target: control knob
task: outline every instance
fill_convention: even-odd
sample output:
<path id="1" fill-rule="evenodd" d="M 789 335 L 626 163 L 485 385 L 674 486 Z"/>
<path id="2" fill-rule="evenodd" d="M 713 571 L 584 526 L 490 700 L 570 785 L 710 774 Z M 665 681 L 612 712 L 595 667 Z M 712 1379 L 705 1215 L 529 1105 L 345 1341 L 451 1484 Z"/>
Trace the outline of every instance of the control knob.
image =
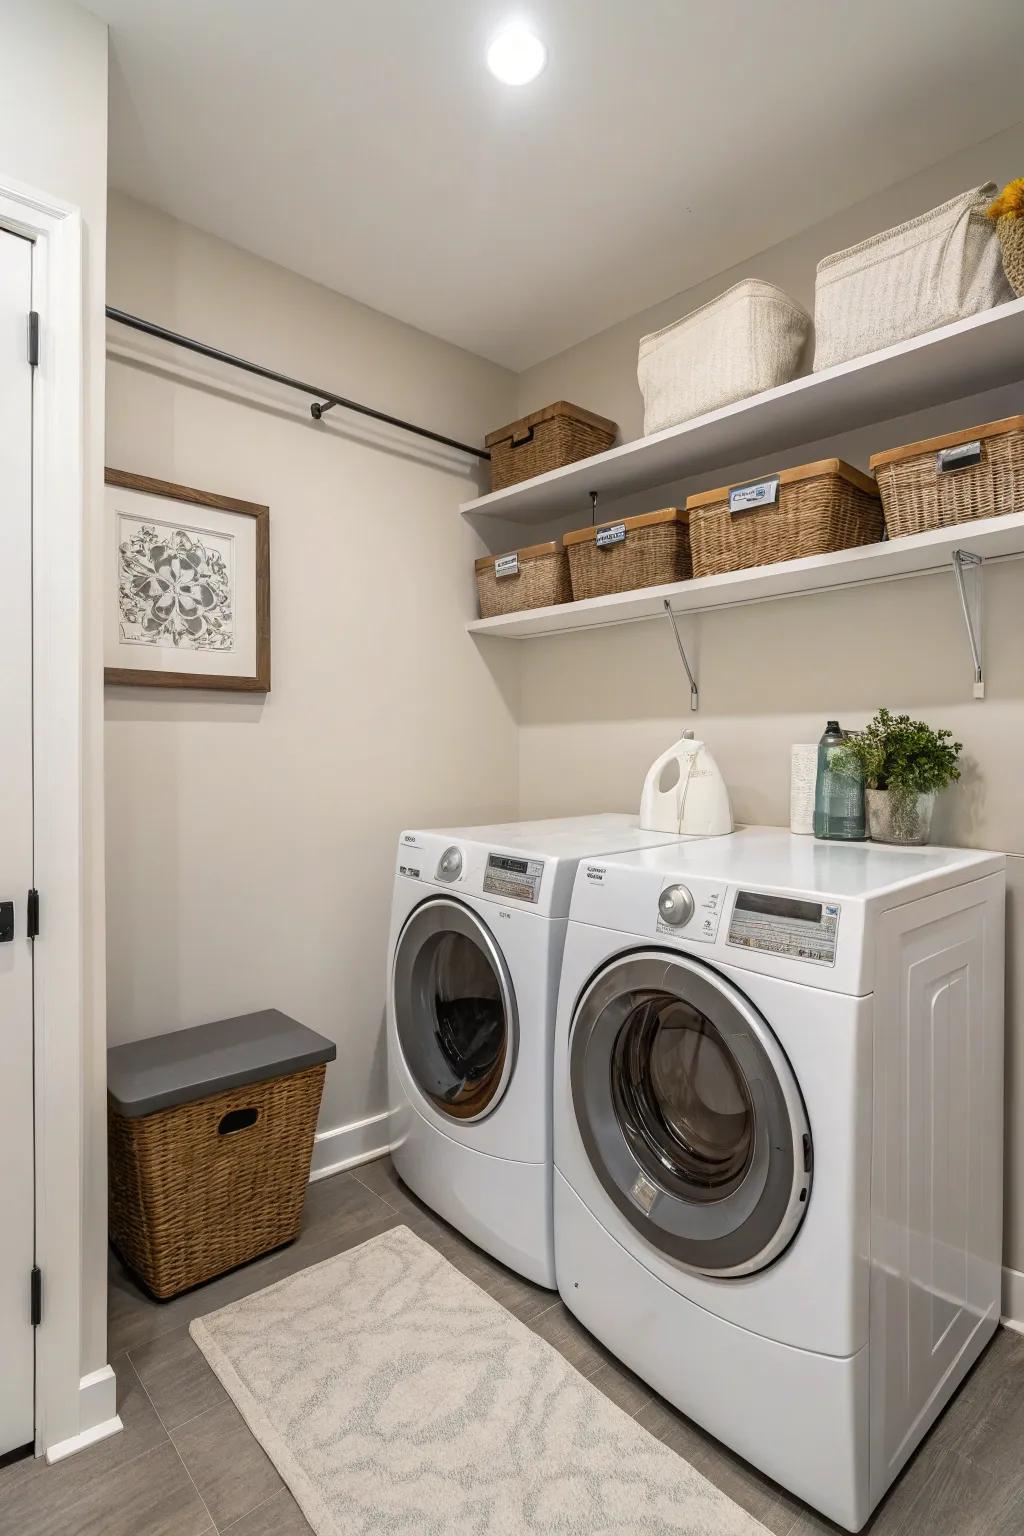
<path id="1" fill-rule="evenodd" d="M 439 879 L 446 881 L 452 881 L 457 880 L 463 869 L 463 858 L 459 847 L 452 846 L 445 850 L 439 862 L 437 873 Z"/>
<path id="2" fill-rule="evenodd" d="M 659 899 L 659 913 L 662 921 L 674 927 L 684 927 L 694 915 L 694 900 L 689 890 L 683 884 L 674 884 L 664 889 Z"/>

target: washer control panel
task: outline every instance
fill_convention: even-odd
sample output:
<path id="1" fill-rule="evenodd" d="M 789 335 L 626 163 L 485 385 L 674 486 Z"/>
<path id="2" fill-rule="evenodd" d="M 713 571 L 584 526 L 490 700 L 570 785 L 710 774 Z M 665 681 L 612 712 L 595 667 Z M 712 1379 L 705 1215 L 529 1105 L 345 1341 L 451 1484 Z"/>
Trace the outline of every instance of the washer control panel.
<path id="1" fill-rule="evenodd" d="M 543 860 L 521 858 L 490 852 L 487 857 L 483 888 L 484 893 L 533 903 L 538 902 L 544 867 Z"/>
<path id="2" fill-rule="evenodd" d="M 685 883 L 674 881 L 665 885 L 659 894 L 655 931 L 661 936 L 713 944 L 717 937 L 721 914 L 726 902 L 727 887 L 694 876 Z"/>
<path id="3" fill-rule="evenodd" d="M 841 909 L 839 904 L 740 890 L 736 896 L 730 920 L 727 941 L 728 945 L 830 966 L 835 966 L 838 928 Z"/>

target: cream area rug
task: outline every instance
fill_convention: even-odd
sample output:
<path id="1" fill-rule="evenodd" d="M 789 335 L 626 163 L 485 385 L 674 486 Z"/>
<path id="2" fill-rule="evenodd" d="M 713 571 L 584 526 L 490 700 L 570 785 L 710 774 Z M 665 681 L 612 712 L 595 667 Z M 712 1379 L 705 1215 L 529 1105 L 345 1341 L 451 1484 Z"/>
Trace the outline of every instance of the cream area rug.
<path id="1" fill-rule="evenodd" d="M 399 1227 L 190 1324 L 192 1335 L 319 1536 L 670 1536 L 764 1536 L 764 1528 L 587 1382 L 564 1358 L 405 1227 Z"/>

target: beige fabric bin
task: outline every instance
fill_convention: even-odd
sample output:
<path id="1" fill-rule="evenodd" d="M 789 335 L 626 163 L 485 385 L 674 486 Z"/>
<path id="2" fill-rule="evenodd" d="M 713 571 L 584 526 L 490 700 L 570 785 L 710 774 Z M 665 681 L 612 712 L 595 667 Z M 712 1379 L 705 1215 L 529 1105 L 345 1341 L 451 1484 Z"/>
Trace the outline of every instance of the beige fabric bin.
<path id="1" fill-rule="evenodd" d="M 774 284 L 749 278 L 673 324 L 642 338 L 639 347 L 638 380 L 645 401 L 644 430 L 646 436 L 787 382 L 796 375 L 812 322 L 806 311 Z"/>
<path id="2" fill-rule="evenodd" d="M 480 617 L 487 618 L 523 610 L 569 602 L 572 596 L 567 556 L 560 540 L 555 540 L 524 548 L 505 555 L 481 557 L 475 561 Z"/>
<path id="3" fill-rule="evenodd" d="M 564 540 L 569 560 L 573 599 L 579 600 L 690 579 L 691 569 L 687 512 L 678 508 L 665 508 L 611 523 L 588 527 L 565 534 Z"/>
<path id="4" fill-rule="evenodd" d="M 815 372 L 953 322 L 1013 298 L 1013 294 L 1002 268 L 998 236 L 985 211 L 997 188 L 992 182 L 964 193 L 914 219 L 825 258 L 817 267 L 815 302 Z"/>

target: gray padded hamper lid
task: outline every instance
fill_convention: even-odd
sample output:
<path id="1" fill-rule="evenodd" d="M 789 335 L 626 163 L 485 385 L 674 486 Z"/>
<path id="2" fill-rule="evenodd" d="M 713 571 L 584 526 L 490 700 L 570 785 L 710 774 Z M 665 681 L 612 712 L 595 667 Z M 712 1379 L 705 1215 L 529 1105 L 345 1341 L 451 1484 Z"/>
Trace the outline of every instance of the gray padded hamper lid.
<path id="1" fill-rule="evenodd" d="M 114 1047 L 108 1049 L 108 1091 L 118 1112 L 131 1119 L 179 1104 L 196 1101 L 231 1088 L 296 1072 L 336 1059 L 336 1044 L 278 1011 L 270 1009 Z"/>

